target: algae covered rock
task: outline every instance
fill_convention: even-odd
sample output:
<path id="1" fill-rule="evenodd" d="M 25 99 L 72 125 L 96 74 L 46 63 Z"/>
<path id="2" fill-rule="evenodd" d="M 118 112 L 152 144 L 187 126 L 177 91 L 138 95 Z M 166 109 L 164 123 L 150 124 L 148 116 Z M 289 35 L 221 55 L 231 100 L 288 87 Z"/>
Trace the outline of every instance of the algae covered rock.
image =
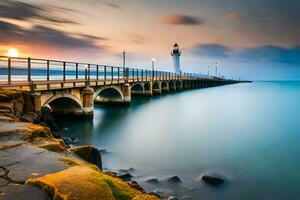
<path id="1" fill-rule="evenodd" d="M 144 199 L 155 200 L 160 199 L 154 196 L 145 194 L 131 187 L 131 186 L 117 178 L 111 177 L 102 173 L 101 171 L 95 169 L 88 166 L 74 166 L 65 170 L 52 174 L 47 175 L 42 177 L 33 179 L 30 179 L 25 183 L 37 186 L 45 190 L 55 199 L 69 200 L 74 199 L 83 199 L 96 200 L 100 199 L 105 200 L 115 200 Z"/>
<path id="2" fill-rule="evenodd" d="M 100 170 L 102 170 L 102 164 L 101 155 L 99 151 L 99 150 L 94 147 L 89 145 L 90 146 L 82 146 L 71 148 L 69 150 L 74 153 L 78 156 L 86 161 L 99 167 Z"/>

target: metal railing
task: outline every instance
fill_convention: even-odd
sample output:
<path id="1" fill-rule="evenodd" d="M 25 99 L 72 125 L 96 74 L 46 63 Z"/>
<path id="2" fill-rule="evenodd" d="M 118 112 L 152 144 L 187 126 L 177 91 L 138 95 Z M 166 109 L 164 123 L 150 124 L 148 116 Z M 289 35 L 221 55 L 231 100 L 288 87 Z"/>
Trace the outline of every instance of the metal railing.
<path id="1" fill-rule="evenodd" d="M 44 59 L 28 58 L 12 57 L 0 56 L 0 85 L 12 85 L 17 83 L 22 84 L 33 82 L 55 82 L 53 81 L 61 82 L 76 81 L 80 80 L 85 82 L 96 81 L 103 81 L 105 84 L 110 81 L 111 83 L 130 82 L 156 81 L 169 80 L 207 79 L 213 79 L 214 77 L 207 76 L 207 75 L 191 73 L 172 73 L 172 72 L 132 68 L 127 68 L 114 66 L 84 63 L 66 61 L 48 60 Z"/>

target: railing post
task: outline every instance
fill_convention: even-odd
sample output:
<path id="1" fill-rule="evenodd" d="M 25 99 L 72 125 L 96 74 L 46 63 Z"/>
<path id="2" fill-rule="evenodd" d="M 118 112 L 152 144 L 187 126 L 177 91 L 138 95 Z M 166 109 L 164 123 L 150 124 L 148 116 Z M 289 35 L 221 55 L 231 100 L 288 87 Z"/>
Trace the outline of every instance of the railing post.
<path id="1" fill-rule="evenodd" d="M 90 64 L 88 64 L 88 83 L 90 80 Z"/>
<path id="2" fill-rule="evenodd" d="M 113 84 L 113 67 L 111 67 L 111 84 Z"/>
<path id="3" fill-rule="evenodd" d="M 50 62 L 51 61 L 47 60 L 47 81 L 51 80 L 50 79 Z"/>
<path id="4" fill-rule="evenodd" d="M 104 85 L 106 85 L 106 66 L 104 66 Z"/>
<path id="5" fill-rule="evenodd" d="M 99 65 L 97 65 L 96 68 L 96 75 L 97 83 L 98 85 L 99 75 Z"/>
<path id="6" fill-rule="evenodd" d="M 120 68 L 118 66 L 117 70 L 118 68 L 117 74 L 118 72 L 118 84 L 120 81 Z"/>
<path id="7" fill-rule="evenodd" d="M 65 81 L 66 77 L 66 62 L 63 62 L 63 81 Z"/>
<path id="8" fill-rule="evenodd" d="M 29 83 L 31 80 L 31 59 L 29 56 L 27 62 L 28 60 L 27 64 L 28 62 L 28 79 L 27 79 Z"/>
<path id="9" fill-rule="evenodd" d="M 76 63 L 76 80 L 78 80 L 78 63 Z"/>
<path id="10" fill-rule="evenodd" d="M 8 84 L 12 83 L 11 82 L 11 58 L 8 58 Z"/>

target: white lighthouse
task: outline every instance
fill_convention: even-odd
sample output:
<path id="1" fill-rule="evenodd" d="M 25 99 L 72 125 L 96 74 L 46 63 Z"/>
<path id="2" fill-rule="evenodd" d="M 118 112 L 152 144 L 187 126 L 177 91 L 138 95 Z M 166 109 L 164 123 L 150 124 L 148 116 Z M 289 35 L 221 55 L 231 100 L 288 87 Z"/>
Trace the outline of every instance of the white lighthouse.
<path id="1" fill-rule="evenodd" d="M 172 57 L 173 55 L 174 69 L 175 73 L 178 73 L 179 75 L 180 71 L 180 60 L 181 50 L 180 52 L 179 47 L 177 43 L 175 43 L 173 50 L 171 53 Z"/>

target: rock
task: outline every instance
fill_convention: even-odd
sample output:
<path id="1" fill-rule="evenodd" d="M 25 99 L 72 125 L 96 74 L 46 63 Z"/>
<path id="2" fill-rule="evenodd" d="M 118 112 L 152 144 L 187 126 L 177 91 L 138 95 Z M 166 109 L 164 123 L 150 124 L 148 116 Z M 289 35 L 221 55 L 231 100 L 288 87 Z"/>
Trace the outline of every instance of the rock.
<path id="1" fill-rule="evenodd" d="M 118 179 L 119 178 L 125 181 L 130 181 L 133 176 L 129 173 L 125 173 L 125 174 L 118 175 Z"/>
<path id="2" fill-rule="evenodd" d="M 52 199 L 48 196 L 47 192 L 35 186 L 30 185 L 14 184 L 10 184 L 3 187 L 0 187 L 0 190 L 1 200 L 24 200 L 28 199 L 33 200 L 50 200 Z"/>
<path id="3" fill-rule="evenodd" d="M 74 153 L 78 156 L 86 161 L 99 167 L 100 170 L 102 170 L 102 164 L 101 155 L 99 151 L 95 147 L 89 146 L 80 146 L 78 147 L 74 147 L 69 149 L 70 151 Z"/>
<path id="4" fill-rule="evenodd" d="M 41 113 L 41 117 L 40 117 L 42 122 L 46 123 L 50 128 L 50 129 L 54 131 L 58 131 L 59 129 L 59 128 L 55 122 L 55 120 L 51 112 L 51 109 L 45 106 L 43 108 L 42 106 Z"/>
<path id="5" fill-rule="evenodd" d="M 9 182 L 5 179 L 0 177 L 0 187 L 2 187 L 8 184 Z"/>
<path id="6" fill-rule="evenodd" d="M 150 178 L 145 181 L 148 183 L 155 184 L 159 184 L 159 180 L 156 178 Z"/>
<path id="7" fill-rule="evenodd" d="M 211 185 L 213 185 L 217 186 L 223 184 L 225 181 L 220 177 L 209 175 L 203 175 L 202 178 L 202 180 Z"/>
<path id="8" fill-rule="evenodd" d="M 123 174 L 126 173 L 132 173 L 134 170 L 134 168 L 130 168 L 128 169 L 121 169 L 120 168 L 119 173 Z"/>
<path id="9" fill-rule="evenodd" d="M 23 114 L 20 119 L 21 122 L 29 122 L 33 123 L 34 122 L 33 118 L 30 118 L 32 117 L 26 114 Z"/>
<path id="10" fill-rule="evenodd" d="M 25 104 L 24 102 L 24 108 L 23 112 L 33 112 L 35 111 L 34 104 L 32 100 L 32 98 L 31 98 L 29 93 L 22 93 Z"/>
<path id="11" fill-rule="evenodd" d="M 174 196 L 170 196 L 169 195 L 168 200 L 179 200 Z"/>
<path id="12" fill-rule="evenodd" d="M 40 117 L 37 113 L 33 112 L 27 112 L 29 113 L 25 113 L 32 118 L 34 123 L 40 123 Z"/>
<path id="13" fill-rule="evenodd" d="M 140 191 L 145 192 L 144 189 L 135 181 L 133 180 L 128 183 L 128 184 L 134 188 Z"/>
<path id="14" fill-rule="evenodd" d="M 171 183 L 180 183 L 181 181 L 181 179 L 177 176 L 171 176 L 173 177 L 169 177 L 165 179 L 166 182 Z"/>
<path id="15" fill-rule="evenodd" d="M 155 189 L 153 192 L 161 197 L 167 198 L 168 197 L 173 195 L 175 193 L 171 190 L 169 189 L 165 189 L 159 188 L 161 189 Z"/>

